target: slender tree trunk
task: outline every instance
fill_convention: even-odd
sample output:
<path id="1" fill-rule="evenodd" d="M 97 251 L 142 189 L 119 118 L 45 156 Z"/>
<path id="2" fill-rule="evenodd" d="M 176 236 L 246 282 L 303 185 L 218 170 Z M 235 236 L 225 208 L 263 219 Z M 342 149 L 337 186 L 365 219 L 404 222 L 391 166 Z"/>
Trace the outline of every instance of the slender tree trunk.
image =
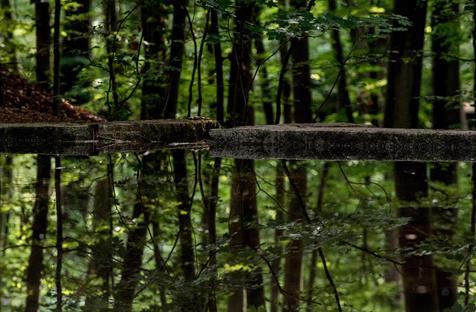
<path id="1" fill-rule="evenodd" d="M 88 64 L 91 55 L 90 46 L 91 29 L 90 20 L 90 0 L 80 0 L 75 2 L 78 6 L 72 5 L 67 7 L 65 11 L 66 19 L 64 25 L 64 29 L 66 36 L 63 41 L 62 52 L 61 79 L 62 77 L 61 92 L 63 93 L 71 91 L 78 82 L 78 77 L 83 68 Z M 85 103 L 88 99 L 87 95 L 80 94 L 74 98 L 79 105 Z M 89 84 L 85 83 L 81 85 L 85 87 Z"/>
<path id="2" fill-rule="evenodd" d="M 9 224 L 10 214 L 9 210 L 5 211 L 5 207 L 11 203 L 12 191 L 12 184 L 13 180 L 12 171 L 13 161 L 13 157 L 7 154 L 2 162 L 2 166 L 0 169 L 0 197 L 1 203 L 0 207 L 2 210 L 0 213 L 0 245 L 1 255 L 5 257 L 6 252 L 9 242 Z M 2 292 L 0 295 L 0 312 L 2 310 L 4 299 L 8 298 L 5 293 Z M 4 288 L 4 281 L 3 276 L 0 276 L 0 288 Z"/>
<path id="3" fill-rule="evenodd" d="M 36 36 L 36 78 L 38 85 L 46 90 L 49 90 L 50 74 L 50 42 L 51 38 L 50 29 L 49 1 L 35 0 L 35 14 Z"/>
<path id="4" fill-rule="evenodd" d="M 35 312 L 39 311 L 40 288 L 43 268 L 43 243 L 46 239 L 47 229 L 49 197 L 49 189 L 51 173 L 51 162 L 49 156 L 38 155 L 37 160 L 37 179 L 35 189 L 36 196 L 33 211 L 32 238 L 31 252 L 29 257 L 26 277 L 27 293 L 25 308 L 25 312 Z"/>
<path id="5" fill-rule="evenodd" d="M 315 306 L 311 301 L 313 300 L 313 292 L 317 271 L 318 251 L 316 248 L 312 252 L 310 261 L 309 278 L 308 282 L 307 289 L 306 299 L 308 300 L 306 308 L 306 312 L 312 312 Z M 324 194 L 326 186 L 330 166 L 330 162 L 325 162 L 323 166 L 318 188 L 318 193 L 317 201 L 314 218 L 320 218 L 322 213 L 322 209 L 324 201 Z"/>
<path id="6" fill-rule="evenodd" d="M 285 221 L 283 210 L 285 206 L 285 182 L 284 173 L 282 167 L 279 162 L 276 168 L 275 186 L 276 192 L 275 196 L 277 206 L 276 211 L 276 222 L 279 224 Z M 282 250 L 281 243 L 281 238 L 284 231 L 279 227 L 277 227 L 274 232 L 274 244 L 276 252 L 275 253 L 275 258 L 272 263 L 272 274 L 277 277 L 281 276 L 280 275 L 281 269 Z M 271 303 L 270 301 L 271 312 L 278 312 L 280 306 L 279 293 L 279 286 L 273 277 L 271 285 Z"/>
<path id="7" fill-rule="evenodd" d="M 58 312 L 62 311 L 63 300 L 62 293 L 62 281 L 61 277 L 62 275 L 63 253 L 63 214 L 62 201 L 61 178 L 61 172 L 62 168 L 61 163 L 61 159 L 59 156 L 55 158 L 55 190 L 56 212 L 56 249 L 57 253 L 56 262 L 55 283 L 56 289 L 56 311 Z"/>
<path id="8" fill-rule="evenodd" d="M 88 295 L 86 299 L 84 311 L 91 311 L 93 310 L 101 312 L 109 310 L 108 303 L 111 292 L 110 289 L 110 281 L 112 274 L 113 263 L 112 254 L 112 242 L 110 234 L 110 221 L 113 203 L 112 188 L 112 181 L 109 173 L 107 178 L 98 181 L 95 187 L 94 199 L 93 224 L 93 232 L 97 238 L 93 248 L 93 254 L 89 266 L 89 271 L 91 271 L 93 276 L 93 280 L 98 279 L 100 280 L 101 287 Z"/>
<path id="9" fill-rule="evenodd" d="M 265 52 L 266 52 L 263 40 L 262 34 L 258 33 L 254 40 L 257 55 L 256 58 L 256 66 L 260 68 L 259 74 L 260 82 L 261 94 L 261 98 L 266 124 L 273 124 L 274 121 L 273 114 L 271 87 L 270 79 L 268 74 L 267 67 L 265 63 Z M 256 16 L 257 27 L 260 27 L 259 18 L 259 11 L 255 12 Z"/>
<path id="10" fill-rule="evenodd" d="M 353 111 L 351 103 L 347 83 L 347 74 L 345 66 L 345 60 L 342 43 L 340 37 L 340 30 L 336 28 L 331 31 L 331 38 L 336 60 L 339 67 L 338 95 L 339 103 L 340 108 L 344 108 L 347 117 L 347 121 L 354 124 Z M 335 14 L 337 7 L 337 0 L 328 0 L 329 11 Z"/>
<path id="11" fill-rule="evenodd" d="M 216 9 L 211 9 L 211 22 L 209 32 L 209 37 L 213 42 L 213 50 L 215 62 L 216 84 L 216 115 L 217 120 L 221 125 L 225 125 L 224 110 L 224 84 L 223 65 L 223 61 L 221 43 L 221 39 L 219 30 L 218 17 L 218 13 Z"/>
<path id="12" fill-rule="evenodd" d="M 418 114 L 422 69 L 422 54 L 427 3 L 426 1 L 416 1 L 411 4 L 405 1 L 397 0 L 394 5 L 394 14 L 406 16 L 412 24 L 408 29 L 392 33 L 390 47 L 391 52 L 388 69 L 387 99 L 385 110 L 384 123 L 385 127 L 408 128 L 418 128 Z M 408 224 L 399 229 L 399 242 L 401 248 L 414 248 L 425 239 L 431 232 L 431 209 L 422 205 L 421 199 L 427 196 L 428 191 L 427 168 L 425 163 L 400 162 L 395 164 L 394 171 L 397 198 L 401 201 L 398 216 L 410 218 Z M 438 311 L 437 289 L 434 269 L 430 268 L 433 264 L 431 255 L 417 256 L 413 255 L 404 257 L 405 263 L 402 268 L 402 274 L 406 311 Z"/>
<path id="13" fill-rule="evenodd" d="M 144 47 L 144 56 L 145 60 L 142 90 L 141 119 L 159 118 L 162 112 L 160 108 L 157 104 L 164 101 L 165 87 L 165 82 L 162 77 L 164 68 L 162 64 L 165 59 L 165 42 L 163 34 L 165 30 L 164 20 L 163 16 L 165 15 L 162 3 L 154 3 L 150 1 L 145 1 L 141 7 L 141 17 L 143 33 L 143 41 L 148 42 Z"/>
<path id="14" fill-rule="evenodd" d="M 169 81 L 168 88 L 164 101 L 159 103 L 159 110 L 162 118 L 175 118 L 177 113 L 177 107 L 183 58 L 185 50 L 185 32 L 187 28 L 187 14 L 186 7 L 188 3 L 188 0 L 178 0 L 173 2 L 173 21 L 171 39 L 171 47 L 170 54 L 169 69 L 166 74 Z"/>
<path id="15" fill-rule="evenodd" d="M 251 74 L 251 57 L 252 35 L 250 27 L 254 19 L 254 5 L 248 1 L 237 0 L 235 12 L 235 31 L 233 39 L 228 97 L 228 116 L 227 125 L 231 127 L 243 125 L 250 125 L 254 123 L 254 111 L 248 101 L 250 91 L 252 87 Z M 259 231 L 255 228 L 258 221 L 256 199 L 256 183 L 254 169 L 254 162 L 250 160 L 235 160 L 235 164 L 232 181 L 232 200 L 230 211 L 230 233 L 232 237 L 231 246 L 235 254 L 243 245 L 254 251 L 259 247 Z M 244 277 L 245 281 L 248 307 L 257 309 L 265 306 L 262 272 L 261 267 L 257 266 Z M 238 286 L 234 293 L 229 297 L 228 304 L 229 311 L 240 311 L 243 304 L 243 291 Z"/>
<path id="16" fill-rule="evenodd" d="M 119 96 L 117 88 L 117 83 L 115 66 L 116 40 L 115 38 L 117 29 L 117 25 L 116 0 L 105 0 L 104 4 L 105 18 L 105 23 L 106 49 L 108 62 L 109 82 L 109 89 L 107 93 L 107 103 L 109 110 L 109 114 L 115 118 L 120 110 L 119 103 Z M 110 98 L 110 94 L 112 94 L 112 103 Z"/>
<path id="17" fill-rule="evenodd" d="M 303 251 L 303 245 L 302 240 L 296 239 L 292 239 L 286 247 L 284 287 L 285 292 L 283 311 L 297 311 L 299 310 L 302 273 Z M 303 221 L 302 209 L 299 196 L 304 200 L 307 193 L 307 169 L 302 162 L 290 162 L 289 167 L 290 181 L 295 184 L 296 190 L 299 190 L 299 194 L 296 194 L 293 189 L 288 209 L 288 222 L 296 222 Z"/>
<path id="18" fill-rule="evenodd" d="M 232 127 L 244 125 L 252 125 L 254 122 L 254 114 L 253 109 L 248 101 L 250 91 L 252 87 L 251 74 L 251 54 L 252 36 L 250 26 L 253 21 L 253 6 L 248 1 L 242 0 L 237 0 L 235 14 L 235 35 L 233 39 L 233 46 L 231 56 L 230 78 L 229 82 L 228 99 L 228 113 L 227 126 Z"/>
<path id="19" fill-rule="evenodd" d="M 61 0 L 55 0 L 54 21 L 54 38 L 53 42 L 54 60 L 54 71 L 53 94 L 53 113 L 59 116 L 61 104 L 61 100 L 60 95 L 61 95 L 60 84 L 60 64 L 61 56 L 60 33 L 61 27 L 60 23 L 61 19 Z"/>
<path id="20" fill-rule="evenodd" d="M 459 121 L 460 103 L 457 98 L 460 91 L 459 61 L 455 59 L 448 59 L 446 55 L 459 55 L 459 45 L 449 43 L 459 37 L 459 24 L 457 20 L 459 15 L 459 4 L 451 0 L 438 1 L 433 4 L 432 21 L 432 46 L 433 62 L 432 66 L 433 78 L 433 93 L 435 97 L 433 101 L 433 128 L 442 129 L 459 128 Z M 450 272 L 439 269 L 436 272 L 439 307 L 441 311 L 454 305 L 457 298 L 456 276 Z M 451 240 L 455 229 L 457 214 L 455 202 L 452 207 L 434 207 L 434 229 L 435 235 Z M 435 163 L 431 169 L 431 180 L 453 188 L 457 188 L 457 163 Z"/>
<path id="21" fill-rule="evenodd" d="M 216 212 L 218 200 L 219 182 L 220 173 L 221 169 L 221 158 L 215 158 L 210 188 L 210 195 L 207 202 L 208 202 L 208 219 L 207 223 L 208 227 L 208 244 L 213 247 L 216 243 Z M 213 271 L 210 286 L 211 289 L 208 300 L 208 308 L 210 312 L 217 312 L 217 305 L 215 293 L 216 283 L 216 278 L 217 274 L 216 269 L 217 262 L 216 257 L 216 250 L 210 250 L 209 254 L 210 262 L 210 266 Z"/>
<path id="22" fill-rule="evenodd" d="M 142 263 L 142 258 L 146 241 L 147 227 L 144 218 L 144 212 L 145 208 L 138 198 L 133 210 L 132 219 L 136 219 L 136 224 L 130 227 L 128 235 L 125 254 L 123 262 L 121 277 L 120 281 L 116 288 L 113 311 L 126 312 L 132 311 L 132 306 L 137 286 L 140 280 L 140 271 Z"/>
<path id="23" fill-rule="evenodd" d="M 301 123 L 312 122 L 312 96 L 310 80 L 309 51 L 308 35 L 303 33 L 300 37 L 291 39 L 291 44 L 292 74 L 294 102 L 293 106 L 294 110 L 294 122 Z M 284 287 L 286 294 L 284 297 L 284 311 L 297 311 L 299 308 L 299 300 L 301 287 L 303 251 L 302 240 L 291 240 L 287 247 L 287 254 L 285 260 L 285 282 Z M 300 194 L 293 193 L 288 210 L 288 222 L 295 222 L 303 219 L 299 196 L 305 198 L 307 191 L 307 169 L 304 163 L 300 162 L 290 162 L 290 177 L 294 182 Z M 306 10 L 306 1 L 298 0 L 294 0 L 290 3 L 295 9 L 303 11 Z"/>

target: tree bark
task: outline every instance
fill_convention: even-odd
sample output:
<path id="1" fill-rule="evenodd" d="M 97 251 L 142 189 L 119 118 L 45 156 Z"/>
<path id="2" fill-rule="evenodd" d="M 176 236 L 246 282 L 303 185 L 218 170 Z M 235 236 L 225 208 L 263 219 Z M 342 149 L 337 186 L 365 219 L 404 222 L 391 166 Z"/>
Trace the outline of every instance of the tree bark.
<path id="1" fill-rule="evenodd" d="M 216 86 L 216 116 L 217 120 L 221 125 L 225 125 L 224 108 L 224 85 L 223 62 L 221 40 L 219 29 L 218 18 L 218 13 L 216 9 L 211 9 L 211 22 L 209 32 L 209 37 L 213 42 L 213 51 L 215 62 Z"/>
<path id="2" fill-rule="evenodd" d="M 39 311 L 40 289 L 43 267 L 43 242 L 46 240 L 48 216 L 49 194 L 49 189 L 51 174 L 51 162 L 49 156 L 37 155 L 37 179 L 35 187 L 35 203 L 33 209 L 32 240 L 31 250 L 29 258 L 26 277 L 27 293 L 25 308 L 25 312 L 34 312 Z"/>
<path id="3" fill-rule="evenodd" d="M 303 249 L 303 245 L 302 240 L 292 239 L 286 247 L 284 286 L 285 293 L 283 311 L 290 312 L 299 310 L 302 273 Z M 288 222 L 302 222 L 304 217 L 302 213 L 301 200 L 305 201 L 305 197 L 307 193 L 307 169 L 302 162 L 290 162 L 289 165 L 289 177 L 290 183 L 294 183 L 295 187 L 291 192 L 292 194 L 288 209 Z M 295 193 L 299 190 L 299 194 Z"/>
<path id="4" fill-rule="evenodd" d="M 112 256 L 112 249 L 111 230 L 110 226 L 113 201 L 112 190 L 112 177 L 109 173 L 107 178 L 98 181 L 95 187 L 94 200 L 93 223 L 93 231 L 97 237 L 93 249 L 93 254 L 89 266 L 89 270 L 92 274 L 92 280 L 100 279 L 101 285 L 98 289 L 94 289 L 87 297 L 85 303 L 84 311 L 90 311 L 94 310 L 102 312 L 108 309 L 108 303 L 111 292 L 110 289 L 110 280 L 112 276 L 113 261 Z"/>
<path id="5" fill-rule="evenodd" d="M 46 90 L 49 90 L 50 76 L 50 39 L 51 41 L 50 25 L 49 2 L 39 0 L 35 0 L 35 14 L 36 36 L 36 80 L 39 86 Z"/>
<path id="6" fill-rule="evenodd" d="M 177 113 L 178 94 L 179 92 L 181 72 L 185 47 L 185 31 L 187 27 L 186 18 L 187 20 L 187 14 L 186 7 L 189 1 L 185 0 L 178 0 L 173 2 L 173 21 L 171 39 L 171 45 L 169 65 L 169 69 L 166 74 L 167 78 L 169 79 L 167 92 L 164 101 L 160 102 L 159 106 L 159 110 L 161 118 L 175 118 Z"/>
<path id="7" fill-rule="evenodd" d="M 282 166 L 279 162 L 276 168 L 275 186 L 276 192 L 275 196 L 276 200 L 276 221 L 278 225 L 285 221 L 283 210 L 285 206 L 285 179 L 283 171 Z M 284 232 L 279 226 L 274 231 L 275 258 L 272 262 L 272 274 L 277 277 L 280 277 L 282 257 L 283 252 L 281 244 L 281 238 Z M 271 285 L 271 300 L 270 304 L 271 312 L 278 312 L 280 306 L 279 293 L 280 295 L 279 286 L 276 281 L 273 277 Z"/>
<path id="8" fill-rule="evenodd" d="M 115 62 L 116 44 L 115 33 L 117 30 L 117 23 L 116 0 L 105 0 L 104 4 L 105 18 L 105 36 L 107 57 L 109 77 L 109 88 L 107 92 L 106 104 L 108 105 L 109 110 L 109 114 L 114 118 L 118 117 L 118 114 L 120 110 L 119 103 L 119 98 L 116 75 Z M 111 92 L 112 96 L 112 104 L 109 96 Z"/>
<path id="9" fill-rule="evenodd" d="M 394 2 L 394 13 L 407 17 L 412 24 L 406 30 L 392 32 L 390 42 L 390 56 L 388 68 L 388 77 L 387 94 L 384 121 L 384 126 L 399 128 L 418 128 L 418 114 L 422 69 L 422 60 L 427 3 L 425 0 L 421 0 L 410 3 L 400 0 Z M 409 223 L 399 229 L 399 243 L 401 248 L 415 248 L 418 244 L 426 239 L 431 232 L 431 211 L 421 203 L 421 199 L 427 196 L 428 192 L 427 168 L 425 163 L 401 162 L 395 164 L 394 170 L 396 195 L 400 201 L 399 216 L 410 218 Z M 433 262 L 431 255 L 419 256 L 404 256 L 405 263 L 402 268 L 402 274 L 406 311 L 438 311 L 437 290 L 435 272 L 431 267 Z"/>
<path id="10" fill-rule="evenodd" d="M 432 21 L 432 52 L 433 56 L 432 71 L 433 76 L 432 84 L 434 97 L 433 102 L 433 129 L 446 129 L 459 128 L 460 102 L 458 98 L 460 90 L 459 61 L 455 59 L 448 59 L 447 55 L 459 55 L 459 41 L 456 45 L 452 40 L 458 40 L 459 32 L 458 18 L 459 14 L 459 4 L 452 0 L 438 1 L 433 4 Z M 457 299 L 457 289 L 456 276 L 450 272 L 439 269 L 436 272 L 439 307 L 441 311 L 454 305 Z M 444 237 L 451 240 L 455 229 L 457 214 L 455 203 L 445 203 L 452 207 L 434 207 L 434 233 L 439 237 Z M 452 188 L 457 188 L 457 163 L 434 163 L 431 169 L 431 180 Z"/>
<path id="11" fill-rule="evenodd" d="M 136 219 L 136 224 L 131 226 L 129 230 L 120 281 L 116 288 L 116 291 L 114 295 L 114 304 L 113 311 L 126 312 L 132 311 L 132 307 L 136 289 L 140 279 L 140 271 L 142 263 L 142 258 L 146 241 L 147 227 L 144 217 L 145 207 L 140 200 L 139 197 L 133 209 L 132 219 Z"/>
<path id="12" fill-rule="evenodd" d="M 166 28 L 164 17 L 165 14 L 162 2 L 150 1 L 145 1 L 141 7 L 141 17 L 143 36 L 143 41 L 148 42 L 144 46 L 144 56 L 145 60 L 142 90 L 141 119 L 148 119 L 159 118 L 161 114 L 160 106 L 157 106 L 157 102 L 159 103 L 164 102 L 165 90 L 165 81 L 162 77 L 165 63 L 166 48 L 163 34 Z"/>
<path id="13" fill-rule="evenodd" d="M 331 39 L 336 61 L 339 67 L 338 90 L 338 95 L 339 107 L 344 109 L 349 123 L 354 123 L 353 112 L 348 89 L 347 80 L 347 72 L 345 66 L 345 60 L 343 48 L 340 36 L 340 31 L 337 27 L 331 30 Z M 337 0 L 328 0 L 328 6 L 331 13 L 335 14 L 337 9 Z"/>
<path id="14" fill-rule="evenodd" d="M 66 36 L 63 40 L 62 48 L 61 77 L 62 81 L 61 86 L 61 91 L 63 94 L 72 90 L 74 86 L 78 83 L 78 77 L 80 73 L 89 61 L 91 55 L 90 46 L 91 27 L 90 22 L 90 0 L 80 0 L 75 1 L 79 6 L 69 6 L 65 11 L 66 18 L 64 24 L 64 29 Z M 83 104 L 87 102 L 88 96 L 82 92 L 74 97 L 77 104 Z M 82 86 L 86 87 L 88 83 L 83 83 Z"/>

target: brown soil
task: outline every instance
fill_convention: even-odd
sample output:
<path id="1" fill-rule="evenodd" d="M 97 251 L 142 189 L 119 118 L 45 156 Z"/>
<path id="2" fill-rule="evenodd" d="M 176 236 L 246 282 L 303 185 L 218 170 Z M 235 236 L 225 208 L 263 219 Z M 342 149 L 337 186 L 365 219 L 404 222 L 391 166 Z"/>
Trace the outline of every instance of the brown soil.
<path id="1" fill-rule="evenodd" d="M 3 83 L 5 105 L 0 108 L 0 123 L 22 123 L 45 122 L 100 122 L 105 120 L 81 108 L 75 107 L 67 100 L 62 100 L 62 103 L 58 117 L 54 115 L 52 109 L 53 98 L 51 94 L 30 83 L 25 79 L 16 74 L 6 71 L 0 71 Z"/>

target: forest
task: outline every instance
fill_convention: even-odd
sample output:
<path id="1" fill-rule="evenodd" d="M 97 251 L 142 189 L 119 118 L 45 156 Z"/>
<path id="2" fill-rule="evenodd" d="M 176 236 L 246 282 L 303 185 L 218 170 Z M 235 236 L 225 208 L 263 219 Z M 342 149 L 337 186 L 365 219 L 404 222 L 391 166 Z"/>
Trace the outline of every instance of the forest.
<path id="1" fill-rule="evenodd" d="M 174 144 L 154 149 L 132 148 L 96 155 L 62 155 L 54 152 L 54 138 L 44 138 L 51 141 L 51 152 L 0 153 L 0 311 L 234 311 L 337 311 L 476 312 L 476 158 L 464 156 L 452 161 L 426 161 L 432 158 L 395 161 L 346 158 L 342 160 L 301 159 L 296 155 L 282 160 L 277 155 L 255 160 L 243 153 L 220 158 L 203 142 L 185 146 Z M 472 0 L 0 0 L 0 128 L 15 124 L 105 124 L 121 121 L 179 120 L 217 122 L 222 129 L 259 126 L 265 127 L 307 124 L 398 129 L 471 132 L 476 130 L 476 4 Z M 0 140 L 1 152 L 13 143 Z M 28 151 L 28 143 L 17 150 Z M 471 142 L 466 150 L 476 151 Z M 294 142 L 284 142 L 291 150 Z"/>

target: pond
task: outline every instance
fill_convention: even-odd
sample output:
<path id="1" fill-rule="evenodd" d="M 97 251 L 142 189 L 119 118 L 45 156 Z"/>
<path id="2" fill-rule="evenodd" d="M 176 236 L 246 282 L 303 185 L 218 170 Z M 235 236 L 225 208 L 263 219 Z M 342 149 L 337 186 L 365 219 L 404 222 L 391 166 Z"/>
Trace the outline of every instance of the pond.
<path id="1" fill-rule="evenodd" d="M 464 301 L 467 292 L 474 290 L 474 278 L 470 264 L 473 250 L 471 237 L 472 185 L 471 180 L 472 164 L 464 162 L 425 163 L 421 162 L 292 160 L 215 158 L 205 147 L 193 149 L 168 149 L 89 156 L 70 156 L 56 157 L 28 154 L 4 154 L 0 156 L 1 215 L 0 260 L 0 294 L 2 311 L 50 311 L 60 305 L 67 311 L 245 311 L 311 311 L 435 311 Z"/>

